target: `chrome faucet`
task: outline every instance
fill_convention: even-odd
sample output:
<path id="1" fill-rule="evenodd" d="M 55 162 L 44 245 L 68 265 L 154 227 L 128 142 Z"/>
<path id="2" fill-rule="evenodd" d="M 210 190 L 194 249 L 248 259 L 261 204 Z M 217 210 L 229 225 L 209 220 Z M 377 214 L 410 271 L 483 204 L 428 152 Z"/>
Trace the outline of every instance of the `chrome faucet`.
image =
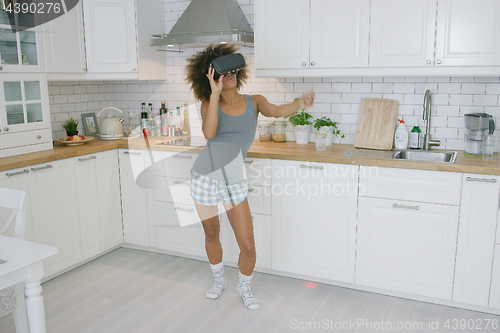
<path id="1" fill-rule="evenodd" d="M 424 136 L 423 149 L 425 150 L 429 150 L 431 145 L 432 146 L 439 146 L 441 141 L 437 140 L 432 140 L 431 138 L 430 131 L 431 109 L 431 94 L 430 90 L 426 90 L 424 97 L 423 108 L 423 120 L 426 121 L 426 131 Z"/>

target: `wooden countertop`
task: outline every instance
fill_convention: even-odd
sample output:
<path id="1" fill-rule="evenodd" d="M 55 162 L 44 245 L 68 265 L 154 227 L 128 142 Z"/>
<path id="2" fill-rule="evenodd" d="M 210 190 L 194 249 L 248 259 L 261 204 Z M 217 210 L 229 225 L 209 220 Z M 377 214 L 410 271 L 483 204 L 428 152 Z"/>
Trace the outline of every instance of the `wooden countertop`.
<path id="1" fill-rule="evenodd" d="M 463 151 L 459 151 L 456 162 L 452 164 L 382 159 L 346 157 L 340 156 L 354 147 L 353 145 L 343 144 L 335 144 L 327 147 L 326 151 L 316 151 L 314 142 L 304 145 L 298 145 L 294 142 L 288 142 L 280 143 L 255 140 L 248 152 L 247 157 L 305 161 L 387 167 L 427 170 L 500 175 L 498 154 L 495 153 L 492 161 L 484 161 L 478 156 L 465 156 Z M 83 145 L 75 146 L 67 146 L 56 142 L 53 149 L 44 151 L 10 157 L 0 158 L 0 171 L 15 169 L 37 164 L 46 163 L 56 160 L 85 155 L 118 148 L 141 149 L 149 149 L 143 137 L 108 141 L 96 139 Z M 203 147 L 190 147 L 163 145 L 157 145 L 157 143 L 167 141 L 165 137 L 151 137 L 148 142 L 151 150 L 199 153 Z"/>

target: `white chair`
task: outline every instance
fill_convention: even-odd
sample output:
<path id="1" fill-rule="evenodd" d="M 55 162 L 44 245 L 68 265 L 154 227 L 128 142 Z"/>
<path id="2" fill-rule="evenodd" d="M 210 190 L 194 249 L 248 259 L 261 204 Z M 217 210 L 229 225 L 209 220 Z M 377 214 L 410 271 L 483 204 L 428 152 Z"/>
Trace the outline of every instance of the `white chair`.
<path id="1" fill-rule="evenodd" d="M 25 203 L 25 191 L 0 188 L 0 208 L 5 208 L 12 211 L 9 218 L 0 231 L 0 234 L 3 235 L 10 230 L 12 224 L 14 221 L 14 238 L 25 239 L 25 214 L 26 210 Z M 24 292 L 24 287 L 21 285 L 16 285 L 0 291 L 0 318 L 13 312 L 14 321 L 17 333 L 29 333 L 26 311 Z"/>

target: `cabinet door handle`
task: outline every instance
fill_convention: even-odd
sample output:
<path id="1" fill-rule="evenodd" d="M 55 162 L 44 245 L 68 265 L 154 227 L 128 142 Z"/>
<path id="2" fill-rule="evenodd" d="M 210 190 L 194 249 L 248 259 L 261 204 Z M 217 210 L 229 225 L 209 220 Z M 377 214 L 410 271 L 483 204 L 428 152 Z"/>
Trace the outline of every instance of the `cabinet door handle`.
<path id="1" fill-rule="evenodd" d="M 324 167 L 322 166 L 311 166 L 303 165 L 304 164 L 300 165 L 300 168 L 309 168 L 323 170 Z"/>
<path id="2" fill-rule="evenodd" d="M 311 66 L 315 66 L 315 62 L 311 62 Z"/>
<path id="3" fill-rule="evenodd" d="M 404 205 L 392 204 L 393 208 L 411 209 L 415 210 L 419 210 L 419 206 L 412 206 Z"/>
<path id="4" fill-rule="evenodd" d="M 436 60 L 438 61 L 435 63 L 440 64 L 443 62 L 441 60 Z"/>
<path id="5" fill-rule="evenodd" d="M 15 176 L 17 175 L 29 173 L 31 171 L 28 169 L 23 169 L 23 170 L 15 172 L 10 173 L 6 173 L 6 176 L 9 177 Z"/>
<path id="6" fill-rule="evenodd" d="M 255 163 L 254 162 L 254 160 L 245 160 L 244 163 L 249 164 Z"/>
<path id="7" fill-rule="evenodd" d="M 31 168 L 31 171 L 37 171 L 45 169 L 49 169 L 53 167 L 52 165 L 48 165 L 41 167 Z"/>
<path id="8" fill-rule="evenodd" d="M 303 61 L 302 66 L 306 66 L 307 64 L 308 63 L 304 62 Z"/>
<path id="9" fill-rule="evenodd" d="M 136 152 L 124 151 L 123 154 L 138 155 L 142 155 L 142 153 L 140 152 Z"/>
<path id="10" fill-rule="evenodd" d="M 135 67 L 131 70 L 136 71 L 137 71 L 137 68 Z"/>
<path id="11" fill-rule="evenodd" d="M 473 181 L 486 182 L 495 183 L 498 181 L 495 179 L 490 179 L 480 178 L 466 177 L 466 181 Z"/>
<path id="12" fill-rule="evenodd" d="M 183 211 L 194 212 L 194 209 L 190 209 L 179 207 L 175 207 L 175 210 L 181 210 Z"/>
<path id="13" fill-rule="evenodd" d="M 37 139 L 41 139 L 41 135 L 37 135 L 36 137 Z"/>
<path id="14" fill-rule="evenodd" d="M 96 159 L 96 156 L 95 155 L 85 158 L 79 158 L 78 160 L 81 162 L 89 160 Z"/>
<path id="15" fill-rule="evenodd" d="M 4 131 L 8 132 L 6 131 L 9 131 L 9 129 L 10 128 L 6 127 L 5 126 Z"/>
<path id="16" fill-rule="evenodd" d="M 88 68 L 84 68 L 83 71 L 87 72 L 88 70 Z"/>
<path id="17" fill-rule="evenodd" d="M 191 156 L 176 155 L 173 155 L 174 158 L 179 158 L 190 159 L 193 157 Z"/>
<path id="18" fill-rule="evenodd" d="M 427 62 L 425 62 L 429 65 L 433 63 L 432 62 L 431 60 L 427 60 Z"/>
<path id="19" fill-rule="evenodd" d="M 0 66 L 0 70 L 3 70 L 3 66 Z"/>
<path id="20" fill-rule="evenodd" d="M 249 187 L 248 190 L 248 192 L 253 192 L 254 190 L 254 188 Z"/>

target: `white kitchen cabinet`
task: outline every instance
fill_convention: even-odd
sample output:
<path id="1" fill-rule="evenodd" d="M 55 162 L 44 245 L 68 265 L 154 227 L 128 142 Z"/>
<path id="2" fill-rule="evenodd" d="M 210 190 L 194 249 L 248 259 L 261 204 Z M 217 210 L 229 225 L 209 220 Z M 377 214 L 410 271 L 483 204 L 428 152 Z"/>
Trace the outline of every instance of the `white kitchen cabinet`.
<path id="1" fill-rule="evenodd" d="M 52 139 L 47 80 L 45 74 L 22 74 L 3 74 L 0 78 L 0 157 L 22 154 L 43 150 L 52 149 Z"/>
<path id="2" fill-rule="evenodd" d="M 489 297 L 489 307 L 497 309 L 500 309 L 500 243 L 495 246 L 494 258 L 491 279 L 491 285 Z"/>
<path id="3" fill-rule="evenodd" d="M 36 15 L 29 13 L 14 13 L 15 20 L 15 24 L 14 28 L 20 28 L 25 30 L 13 32 L 5 7 L 0 10 L 0 73 L 27 73 L 44 72 L 43 48 L 42 37 L 40 26 L 33 26 L 37 19 Z M 9 2 L 5 2 L 5 6 L 9 6 Z"/>
<path id="4" fill-rule="evenodd" d="M 73 9 L 61 16 L 42 25 L 45 51 L 46 69 L 47 73 L 74 73 L 85 74 L 87 71 L 83 17 L 83 1 L 79 1 Z"/>
<path id="5" fill-rule="evenodd" d="M 82 240 L 82 251 L 84 260 L 96 255 L 102 251 L 101 228 L 99 214 L 99 203 L 97 177 L 95 158 L 97 158 L 95 154 L 90 154 L 74 158 L 75 161 L 77 186 L 75 193 L 78 198 L 78 202 L 81 234 Z"/>
<path id="6" fill-rule="evenodd" d="M 134 0 L 83 0 L 85 40 L 87 60 L 88 73 L 137 73 L 137 44 L 135 10 L 135 4 Z"/>
<path id="7" fill-rule="evenodd" d="M 452 293 L 459 207 L 455 206 L 363 197 L 359 197 L 356 261 L 356 284 L 402 292 L 412 294 L 447 299 L 451 299 Z"/>
<path id="8" fill-rule="evenodd" d="M 80 215 L 80 225 L 82 237 L 83 260 L 87 259 L 122 243 L 123 239 L 119 174 L 117 153 L 114 150 L 76 157 L 75 161 L 77 176 L 78 200 Z"/>
<path id="9" fill-rule="evenodd" d="M 437 0 L 419 0 L 409 1 L 387 0 L 372 0 L 370 18 L 370 67 L 389 67 L 434 66 L 434 59 L 435 29 Z"/>
<path id="10" fill-rule="evenodd" d="M 65 159 L 42 164 L 31 166 L 29 176 L 30 196 L 33 220 L 35 242 L 58 247 L 59 253 L 44 260 L 44 266 L 45 276 L 50 276 L 82 261 L 82 242 L 80 229 L 77 185 L 74 159 Z"/>
<path id="11" fill-rule="evenodd" d="M 146 197 L 146 188 L 136 185 L 136 179 L 141 172 L 145 169 L 145 155 L 148 151 L 144 150 L 120 149 L 119 154 L 120 179 L 121 193 L 121 199 L 123 218 L 123 222 L 124 242 L 144 246 L 149 246 L 148 231 L 148 215 Z"/>
<path id="12" fill-rule="evenodd" d="M 134 0 L 86 0 L 77 4 L 71 11 L 43 25 L 43 32 L 45 49 L 46 69 L 51 80 L 131 79 L 139 78 L 138 69 L 137 31 Z M 151 64 L 147 61 L 159 55 L 143 52 L 148 55 L 144 62 L 146 67 Z"/>
<path id="13" fill-rule="evenodd" d="M 256 0 L 255 5 L 255 47 L 256 69 L 294 69 L 319 68 L 368 67 L 369 12 L 370 0 L 342 1 L 320 0 L 282 0 L 272 1 Z"/>
<path id="14" fill-rule="evenodd" d="M 455 278 L 453 290 L 453 301 L 483 306 L 488 306 L 495 241 L 500 185 L 500 176 L 469 174 L 463 174 L 462 196 L 461 200 L 459 228 L 456 257 Z"/>
<path id="15" fill-rule="evenodd" d="M 500 4 L 494 0 L 487 0 L 476 2 L 464 0 L 419 0 L 408 2 L 393 0 L 371 0 L 370 53 L 370 67 L 440 67 L 447 66 L 451 67 L 472 66 L 498 66 L 500 62 L 500 41 L 498 37 L 500 33 L 500 23 L 497 19 L 500 14 Z"/>
<path id="16" fill-rule="evenodd" d="M 348 282 L 354 282 L 355 248 L 356 240 L 357 180 L 358 174 L 358 166 L 336 164 L 273 160 L 272 207 L 272 268 L 276 270 L 327 279 Z"/>
<path id="17" fill-rule="evenodd" d="M 30 167 L 24 167 L 0 172 L 0 188 L 7 188 L 11 189 L 22 190 L 26 192 L 26 197 L 25 201 L 26 211 L 25 239 L 29 241 L 34 241 L 34 236 L 31 203 L 30 199 L 31 197 L 29 185 L 28 173 L 30 172 Z M 4 210 L 0 209 L 0 221 L 4 222 L 7 221 L 11 213 L 11 210 Z M 12 225 L 5 235 L 14 237 L 14 229 Z"/>
<path id="18" fill-rule="evenodd" d="M 94 154 L 96 155 L 97 194 L 99 207 L 99 217 L 101 228 L 102 252 L 119 245 L 123 242 L 122 208 L 121 204 L 120 181 L 118 158 L 118 150 L 112 150 Z"/>
<path id="19" fill-rule="evenodd" d="M 438 0 L 436 40 L 436 64 L 440 66 L 500 66 L 500 22 L 498 18 L 500 15 L 500 3 L 496 0 L 483 0 L 479 1 L 457 0 Z"/>
<path id="20" fill-rule="evenodd" d="M 260 268 L 271 269 L 271 216 L 268 215 L 256 214 L 252 212 L 252 216 L 256 254 L 256 262 L 255 267 Z M 221 243 L 223 250 L 223 262 L 230 262 L 236 266 L 239 258 L 240 250 L 235 237 L 234 232 L 230 224 L 227 216 L 225 212 L 223 212 L 220 217 L 221 231 Z"/>
<path id="21" fill-rule="evenodd" d="M 150 226 L 154 231 L 156 242 L 156 247 L 160 249 L 202 258 L 206 258 L 205 243 L 205 237 L 203 228 L 194 205 L 187 205 L 170 202 L 155 200 L 153 204 L 154 214 Z"/>

